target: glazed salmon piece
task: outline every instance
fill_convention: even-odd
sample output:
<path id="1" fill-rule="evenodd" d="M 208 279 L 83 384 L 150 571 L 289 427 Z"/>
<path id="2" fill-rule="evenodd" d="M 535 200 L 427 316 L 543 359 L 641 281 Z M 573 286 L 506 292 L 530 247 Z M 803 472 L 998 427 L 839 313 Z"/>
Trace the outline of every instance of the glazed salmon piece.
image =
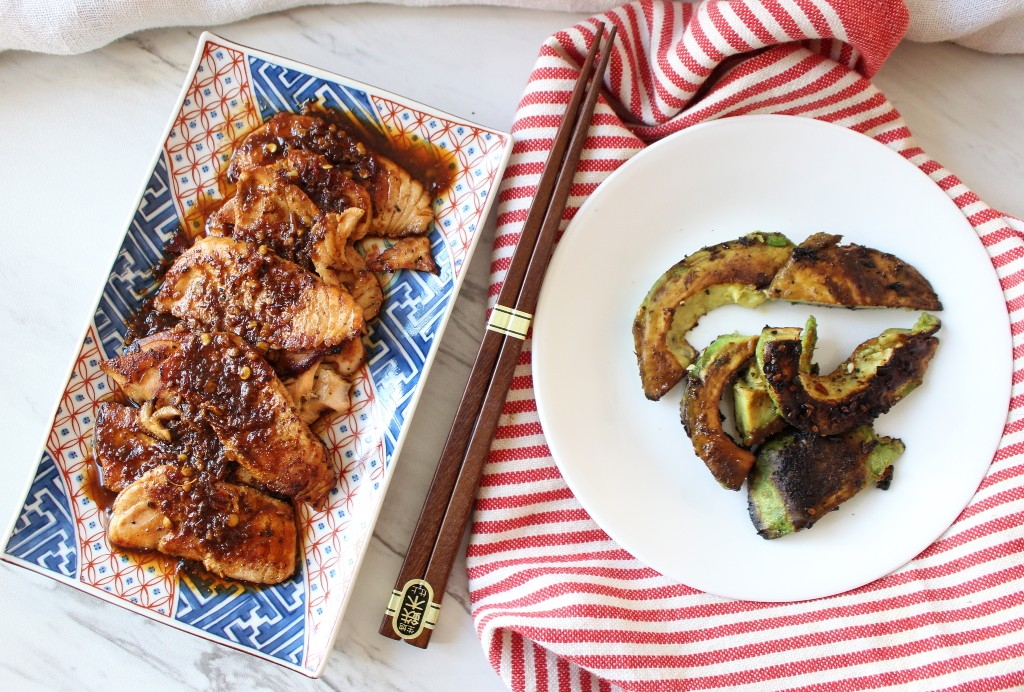
<path id="1" fill-rule="evenodd" d="M 228 333 L 193 334 L 181 331 L 169 331 L 138 341 L 138 350 L 104 362 L 103 369 L 131 397 L 131 378 L 158 383 L 153 400 L 155 407 L 174 405 L 180 412 L 182 419 L 197 427 L 209 427 L 225 450 L 225 455 L 243 466 L 259 488 L 321 508 L 336 481 L 324 444 L 297 415 L 293 400 L 266 360 L 238 336 Z M 159 358 L 146 350 L 151 344 L 158 348 Z M 139 363 L 148 364 L 149 371 L 140 372 Z M 165 347 L 168 342 L 178 344 L 173 350 Z"/>
<path id="2" fill-rule="evenodd" d="M 154 550 L 172 556 L 201 562 L 207 570 L 222 577 L 269 584 L 280 583 L 295 572 L 297 546 L 294 513 L 291 505 L 250 487 L 212 479 L 171 466 L 162 466 L 150 470 L 120 493 L 114 503 L 108 529 L 108 539 L 113 546 L 133 550 Z"/>
<path id="3" fill-rule="evenodd" d="M 167 273 L 154 301 L 156 310 L 170 313 L 196 328 L 211 331 L 226 331 L 239 335 L 254 345 L 264 343 L 270 347 L 294 351 L 331 349 L 365 332 L 365 321 L 361 309 L 345 288 L 328 284 L 292 262 L 281 259 L 265 248 L 227 238 L 202 238 L 178 257 Z"/>

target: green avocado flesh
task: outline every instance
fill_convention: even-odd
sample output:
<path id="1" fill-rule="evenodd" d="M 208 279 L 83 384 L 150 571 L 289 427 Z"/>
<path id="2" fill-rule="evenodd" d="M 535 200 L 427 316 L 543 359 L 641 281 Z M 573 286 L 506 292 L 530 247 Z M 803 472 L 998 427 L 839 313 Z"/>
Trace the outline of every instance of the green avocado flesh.
<path id="1" fill-rule="evenodd" d="M 674 314 L 666 339 L 669 350 L 684 368 L 697 357 L 697 351 L 686 339 L 686 335 L 699 321 L 705 315 L 715 308 L 734 303 L 743 307 L 754 308 L 766 301 L 767 295 L 744 284 L 722 284 L 712 286 L 678 306 Z"/>
<path id="2" fill-rule="evenodd" d="M 742 369 L 733 386 L 735 425 L 740 438 L 740 444 L 749 448 L 761 443 L 768 437 L 782 430 L 788 425 L 779 413 L 768 391 L 767 386 L 755 363 L 751 362 Z"/>
<path id="3" fill-rule="evenodd" d="M 789 425 L 780 414 L 770 393 L 766 382 L 755 361 L 751 361 L 742 369 L 734 383 L 733 388 L 735 422 L 742 446 L 750 448 L 759 444 L 769 437 L 785 429 Z M 802 345 L 800 372 L 812 373 L 816 370 L 811 358 L 816 342 L 816 320 L 811 315 L 804 329 L 799 335 Z"/>
<path id="4" fill-rule="evenodd" d="M 704 248 L 688 256 L 664 273 L 654 284 L 639 307 L 633 323 L 633 337 L 643 388 L 648 399 L 657 400 L 682 380 L 685 370 L 697 356 L 697 350 L 687 342 L 686 335 L 704 315 L 716 307 L 733 303 L 753 308 L 768 298 L 764 291 L 778 270 L 787 261 L 794 246 L 784 235 L 771 233 L 752 233 L 735 240 Z"/>
<path id="5" fill-rule="evenodd" d="M 912 329 L 886 329 L 881 335 L 860 344 L 849 357 L 828 375 L 815 375 L 809 362 L 814 340 L 807 337 L 814 327 L 809 323 L 803 334 L 796 328 L 764 328 L 756 349 L 756 361 L 775 406 L 783 418 L 796 428 L 822 435 L 835 435 L 869 423 L 883 413 L 921 384 L 925 372 L 939 342 L 934 334 L 940 327 L 939 319 L 924 312 Z"/>
<path id="6" fill-rule="evenodd" d="M 758 337 L 732 334 L 719 337 L 703 351 L 686 376 L 686 384 L 681 409 L 681 419 L 697 456 L 703 460 L 719 484 L 728 489 L 739 490 L 754 462 L 754 455 L 748 450 L 738 446 L 723 429 L 720 402 L 723 393 L 735 378 L 739 370 L 752 359 Z"/>
<path id="7" fill-rule="evenodd" d="M 863 426 L 837 436 L 825 437 L 797 431 L 777 436 L 766 442 L 759 452 L 748 482 L 748 507 L 751 519 L 759 535 L 767 539 L 774 539 L 812 526 L 823 516 L 871 484 L 886 488 L 891 477 L 891 465 L 904 451 L 905 445 L 898 439 L 878 436 L 870 426 Z"/>

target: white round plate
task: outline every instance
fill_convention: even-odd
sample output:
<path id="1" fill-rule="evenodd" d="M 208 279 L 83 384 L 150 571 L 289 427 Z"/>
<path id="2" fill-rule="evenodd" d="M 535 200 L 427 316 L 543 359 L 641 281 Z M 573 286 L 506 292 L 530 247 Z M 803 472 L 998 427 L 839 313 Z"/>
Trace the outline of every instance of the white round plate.
<path id="1" fill-rule="evenodd" d="M 536 396 L 544 432 L 558 467 L 580 503 L 615 541 L 651 567 L 692 587 L 720 596 L 759 601 L 797 601 L 840 593 L 871 582 L 913 559 L 949 527 L 977 490 L 998 444 L 1008 408 L 1012 364 L 1008 315 L 994 270 L 975 232 L 948 196 L 917 168 L 890 149 L 859 133 L 810 119 L 769 115 L 734 117 L 690 128 L 643 150 L 607 179 L 580 209 L 555 250 L 536 313 L 533 341 Z M 819 230 L 844 235 L 844 240 L 893 253 L 917 267 L 931 282 L 944 305 L 939 347 L 921 387 L 874 423 L 878 433 L 902 438 L 907 450 L 896 462 L 889 491 L 868 488 L 807 530 L 775 540 L 760 539 L 749 520 L 746 492 L 721 489 L 695 453 L 679 421 L 680 385 L 654 403 L 642 394 L 631 333 L 632 318 L 650 286 L 670 266 L 693 251 L 758 230 L 783 232 L 796 244 Z M 757 334 L 764 325 L 801 327 L 810 313 L 818 319 L 817 363 L 827 373 L 863 341 L 892 326 L 911 327 L 919 313 L 902 310 L 852 310 L 770 302 L 757 309 L 724 306 L 706 316 L 688 338 L 698 350 L 723 333 Z"/>

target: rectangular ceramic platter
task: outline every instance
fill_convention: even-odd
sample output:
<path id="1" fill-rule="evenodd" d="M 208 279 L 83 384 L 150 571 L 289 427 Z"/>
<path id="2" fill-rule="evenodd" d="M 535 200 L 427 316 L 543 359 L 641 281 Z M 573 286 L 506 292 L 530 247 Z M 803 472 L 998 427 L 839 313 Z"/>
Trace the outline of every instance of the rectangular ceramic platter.
<path id="1" fill-rule="evenodd" d="M 272 661 L 313 677 L 323 672 L 417 400 L 511 150 L 511 137 L 360 83 L 204 34 L 128 227 L 127 232 L 74 361 L 23 505 L 4 543 L 3 558 L 158 621 Z M 88 454 L 97 404 L 112 386 L 98 366 L 122 348 L 126 321 L 152 286 L 151 268 L 160 262 L 166 242 L 182 227 L 201 230 L 205 213 L 233 192 L 224 175 L 233 150 L 244 136 L 279 111 L 295 111 L 310 99 L 345 113 L 395 139 L 425 142 L 449 154 L 456 167 L 453 183 L 435 200 L 435 217 L 430 236 L 440 276 L 404 271 L 393 275 L 385 288 L 385 305 L 366 338 L 368 360 L 353 388 L 353 409 L 332 421 L 322 434 L 339 477 L 327 510 L 315 513 L 307 506 L 298 507 L 301 539 L 300 569 L 288 582 L 273 586 L 256 586 L 176 574 L 174 562 L 157 554 L 146 559 L 113 553 L 106 539 L 106 513 L 86 493 Z"/>

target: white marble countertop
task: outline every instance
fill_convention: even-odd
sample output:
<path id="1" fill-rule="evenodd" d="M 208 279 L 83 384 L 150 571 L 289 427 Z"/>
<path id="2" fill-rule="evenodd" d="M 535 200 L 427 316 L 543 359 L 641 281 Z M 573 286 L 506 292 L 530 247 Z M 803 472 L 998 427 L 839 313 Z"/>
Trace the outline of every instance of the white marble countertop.
<path id="1" fill-rule="evenodd" d="M 0 400 L 6 482 L 0 485 L 0 524 L 5 528 L 19 506 L 83 326 L 124 232 L 124 222 L 188 68 L 201 28 L 148 31 L 82 56 L 64 57 L 0 52 L 0 356 L 4 395 Z M 490 236 L 482 239 L 422 398 L 325 675 L 318 683 L 272 664 L 177 631 L 8 564 L 0 563 L 0 689 L 126 689 L 130 688 L 289 689 L 501 690 L 505 686 L 489 666 L 471 622 L 463 561 L 455 566 L 442 616 L 429 649 L 422 651 L 377 635 L 384 597 L 390 591 L 480 338 L 484 313 Z M 300 9 L 212 29 L 226 38 L 360 79 L 498 129 L 508 129 L 539 45 L 551 32 L 575 22 L 581 15 L 472 7 L 421 9 L 360 5 Z M 997 209 L 1024 217 L 1024 56 L 992 56 L 949 45 L 902 44 L 875 80 L 905 116 L 920 145 Z"/>

